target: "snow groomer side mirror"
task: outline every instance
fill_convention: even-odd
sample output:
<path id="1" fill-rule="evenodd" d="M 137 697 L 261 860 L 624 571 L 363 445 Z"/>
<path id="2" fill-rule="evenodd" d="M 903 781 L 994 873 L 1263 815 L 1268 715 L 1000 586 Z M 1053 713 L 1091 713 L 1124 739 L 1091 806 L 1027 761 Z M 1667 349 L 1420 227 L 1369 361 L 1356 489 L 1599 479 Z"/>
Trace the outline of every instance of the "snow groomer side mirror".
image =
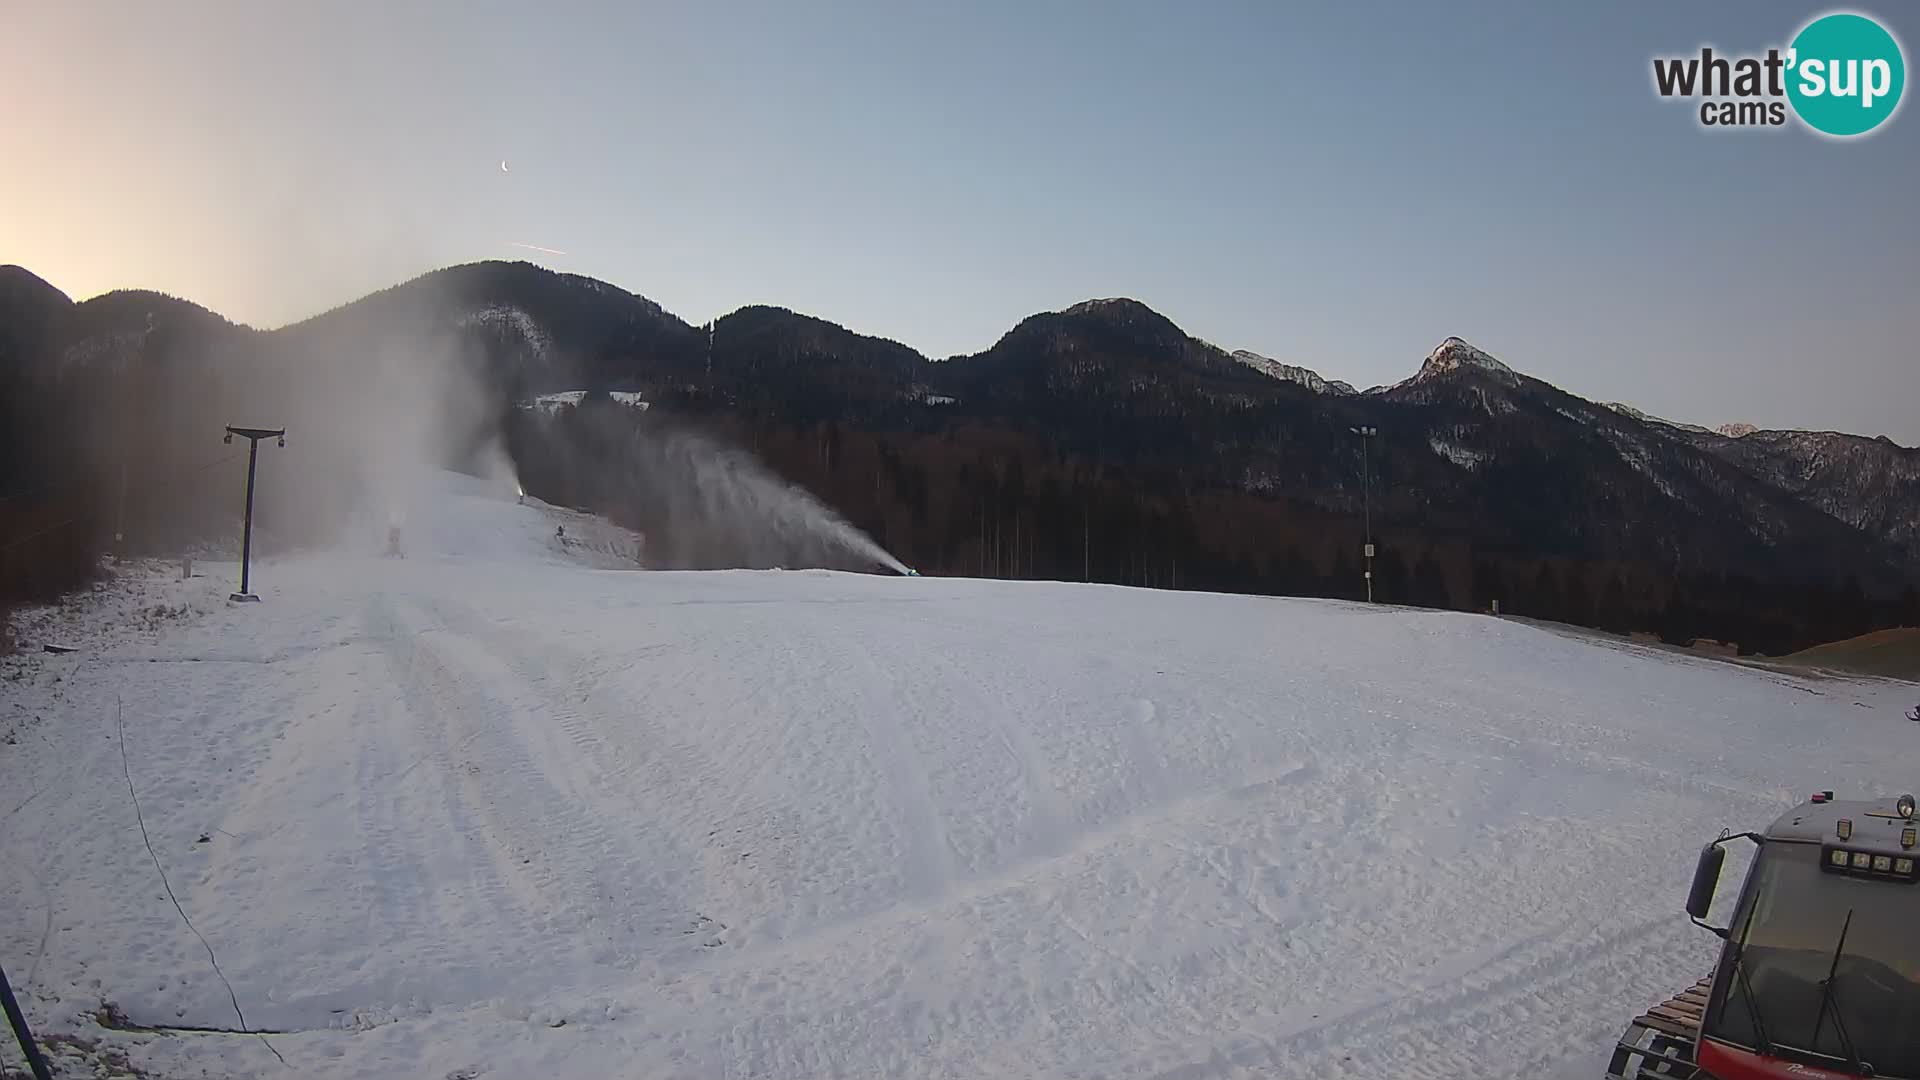
<path id="1" fill-rule="evenodd" d="M 1726 855 L 1724 849 L 1719 843 L 1712 843 L 1703 847 L 1699 855 L 1686 903 L 1686 911 L 1695 921 L 1704 920 L 1711 908 Z"/>

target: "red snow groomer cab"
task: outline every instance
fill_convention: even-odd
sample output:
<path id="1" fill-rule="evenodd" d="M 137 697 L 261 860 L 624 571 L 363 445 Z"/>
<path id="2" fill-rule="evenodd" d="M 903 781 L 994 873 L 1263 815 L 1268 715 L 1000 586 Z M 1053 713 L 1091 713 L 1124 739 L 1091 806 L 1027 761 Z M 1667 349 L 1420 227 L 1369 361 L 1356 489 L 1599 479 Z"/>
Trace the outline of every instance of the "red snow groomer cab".
<path id="1" fill-rule="evenodd" d="M 1685 908 L 1693 921 L 1725 940 L 1713 975 L 1634 1020 L 1616 1047 L 1608 1077 L 1819 1080 L 1866 1076 L 1920 1080 L 1920 859 L 1913 796 L 1864 801 L 1838 801 L 1824 791 L 1776 820 L 1764 833 L 1723 836 L 1702 850 Z M 1727 927 L 1705 923 L 1718 883 L 1728 842 L 1749 840 L 1758 847 Z"/>

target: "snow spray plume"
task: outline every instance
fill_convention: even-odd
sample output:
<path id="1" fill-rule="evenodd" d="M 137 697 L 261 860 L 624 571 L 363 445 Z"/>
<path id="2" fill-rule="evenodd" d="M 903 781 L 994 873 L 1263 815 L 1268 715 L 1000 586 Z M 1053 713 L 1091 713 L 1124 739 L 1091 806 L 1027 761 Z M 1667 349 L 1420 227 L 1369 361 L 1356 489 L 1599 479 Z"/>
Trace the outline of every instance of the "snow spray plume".
<path id="1" fill-rule="evenodd" d="M 682 569 L 820 567 L 869 571 L 882 567 L 904 575 L 906 568 L 874 541 L 802 488 L 778 477 L 745 451 L 724 446 L 704 435 L 675 427 L 650 415 L 640 418 L 624 407 L 590 402 L 552 418 L 545 443 L 560 456 L 559 469 L 574 496 L 645 533 L 649 566 Z"/>
<path id="2" fill-rule="evenodd" d="M 260 557 L 334 541 L 380 545 L 392 517 L 409 514 L 424 470 L 451 467 L 473 472 L 511 497 L 514 482 L 498 438 L 509 382 L 501 373 L 528 369 L 550 371 L 545 333 L 517 310 L 472 300 L 442 276 L 409 284 L 282 329 L 256 332 L 183 301 L 145 291 L 110 294 L 84 329 L 88 336 L 43 358 L 63 374 L 33 395 L 42 446 L 58 435 L 74 449 L 48 455 L 66 462 L 67 486 L 83 494 L 86 528 L 104 541 L 124 532 L 124 553 L 235 558 L 239 553 L 249 446 L 221 443 L 225 425 L 287 429 L 286 447 L 267 441 L 259 448 L 252 551 Z M 516 334 L 485 321 L 496 310 Z"/>
<path id="3" fill-rule="evenodd" d="M 675 482 L 668 486 L 668 509 L 673 518 L 695 526 L 707 538 L 744 550 L 748 566 L 830 565 L 838 554 L 905 574 L 907 568 L 872 540 L 802 488 L 778 478 L 745 452 L 721 446 L 692 433 L 678 433 L 661 440 L 658 462 Z"/>
<path id="4" fill-rule="evenodd" d="M 354 550 L 381 550 L 390 527 L 410 528 L 435 470 L 455 468 L 477 475 L 489 487 L 511 497 L 517 484 L 497 432 L 498 396 L 484 379 L 483 349 L 430 306 L 332 324 L 324 317 L 293 340 L 282 343 L 245 382 L 244 415 L 263 417 L 288 429 L 288 450 L 261 454 L 256 544 L 264 534 L 271 550 L 333 542 Z"/>

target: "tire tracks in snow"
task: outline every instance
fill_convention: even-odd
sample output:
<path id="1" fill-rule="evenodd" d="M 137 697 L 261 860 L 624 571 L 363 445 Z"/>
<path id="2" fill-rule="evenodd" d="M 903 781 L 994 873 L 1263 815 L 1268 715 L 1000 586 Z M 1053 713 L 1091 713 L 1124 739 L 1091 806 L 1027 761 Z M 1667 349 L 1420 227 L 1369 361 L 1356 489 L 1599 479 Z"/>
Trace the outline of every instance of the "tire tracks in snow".
<path id="1" fill-rule="evenodd" d="M 355 734 L 360 741 L 354 770 L 356 814 L 372 909 L 382 944 L 416 951 L 410 958 L 439 982 L 475 967 L 477 958 L 459 947 L 462 921 L 478 913 L 514 922 L 536 914 L 510 889 L 477 832 L 473 806 L 456 781 L 462 751 L 490 730 L 484 721 L 455 739 L 455 719 L 445 707 L 459 679 L 431 642 L 436 631 L 417 617 L 407 620 L 388 597 L 375 596 L 367 606 L 368 635 L 382 644 L 400 700 L 390 704 L 373 695 L 363 695 L 355 712 Z M 351 1003 L 354 1007 L 392 1004 L 384 1001 Z M 395 758 L 411 760 L 395 772 Z"/>
<path id="2" fill-rule="evenodd" d="M 421 620 L 435 629 L 418 637 L 416 646 L 448 675 L 421 706 L 448 725 L 448 746 L 464 749 L 452 774 L 485 852 L 515 909 L 578 945 L 587 960 L 600 967 L 627 969 L 655 958 L 697 914 L 678 899 L 670 868 L 685 865 L 684 858 L 657 849 L 646 852 L 609 828 L 609 821 L 629 822 L 653 846 L 666 839 L 628 794 L 635 782 L 635 759 L 604 734 L 609 715 L 583 715 L 578 703 L 591 697 L 595 680 L 564 650 L 534 643 L 458 603 L 440 601 L 419 606 Z"/>
<path id="3" fill-rule="evenodd" d="M 909 890 L 914 900 L 938 900 L 950 894 L 958 878 L 958 860 L 934 795 L 929 772 L 904 717 L 909 711 L 893 707 L 882 710 L 856 707 L 860 722 L 877 754 L 877 764 L 884 770 L 887 786 L 897 801 L 904 821 Z M 894 669 L 878 660 L 869 649 L 857 643 L 848 643 L 847 654 L 862 670 L 854 685 L 884 685 L 890 689 L 891 707 L 905 702 Z"/>
<path id="4" fill-rule="evenodd" d="M 995 700 L 963 676 L 954 664 L 943 655 L 934 654 L 926 661 L 940 670 L 942 683 L 952 689 L 954 695 L 971 704 L 960 711 L 983 722 L 1018 774 L 1028 813 L 1028 836 L 1023 855 L 1030 858 L 1048 858 L 1067 854 L 1076 848 L 1082 834 L 1070 804 L 1053 779 L 1050 762 L 1040 746 L 1001 701 Z"/>
<path id="5" fill-rule="evenodd" d="M 1582 999 L 1562 990 L 1619 967 L 1636 967 L 1672 958 L 1673 919 L 1665 915 L 1621 923 L 1606 931 L 1584 931 L 1570 924 L 1522 937 L 1461 973 L 1436 984 L 1419 986 L 1350 1008 L 1327 1007 L 1308 1024 L 1270 1035 L 1255 1030 L 1255 1017 L 1241 1021 L 1224 1048 L 1216 1041 L 1199 1060 L 1152 1073 L 1154 1080 L 1187 1080 L 1254 1073 L 1281 1077 L 1324 1075 L 1325 1063 L 1336 1060 L 1358 1075 L 1452 1078 L 1462 1075 L 1529 1076 L 1536 1061 L 1512 1057 L 1517 1032 L 1559 1029 L 1569 1019 L 1554 1001 Z M 1557 1043 L 1532 1056 L 1544 1062 L 1565 1054 L 1568 1047 Z M 1489 1062 L 1511 1063 L 1511 1071 L 1489 1071 Z M 1604 1045 L 1595 1045 L 1596 1063 L 1604 1056 Z M 1616 1019 L 1623 1026 L 1630 1016 L 1624 1012 Z"/>

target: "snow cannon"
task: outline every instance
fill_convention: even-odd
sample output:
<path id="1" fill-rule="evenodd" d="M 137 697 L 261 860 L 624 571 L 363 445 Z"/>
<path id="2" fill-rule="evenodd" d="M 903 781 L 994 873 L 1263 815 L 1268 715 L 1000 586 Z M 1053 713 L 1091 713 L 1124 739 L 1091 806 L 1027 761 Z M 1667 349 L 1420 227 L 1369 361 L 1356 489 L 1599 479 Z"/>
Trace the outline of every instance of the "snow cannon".
<path id="1" fill-rule="evenodd" d="M 907 567 L 903 569 L 903 576 L 912 577 L 917 577 L 922 576 L 915 568 Z"/>

